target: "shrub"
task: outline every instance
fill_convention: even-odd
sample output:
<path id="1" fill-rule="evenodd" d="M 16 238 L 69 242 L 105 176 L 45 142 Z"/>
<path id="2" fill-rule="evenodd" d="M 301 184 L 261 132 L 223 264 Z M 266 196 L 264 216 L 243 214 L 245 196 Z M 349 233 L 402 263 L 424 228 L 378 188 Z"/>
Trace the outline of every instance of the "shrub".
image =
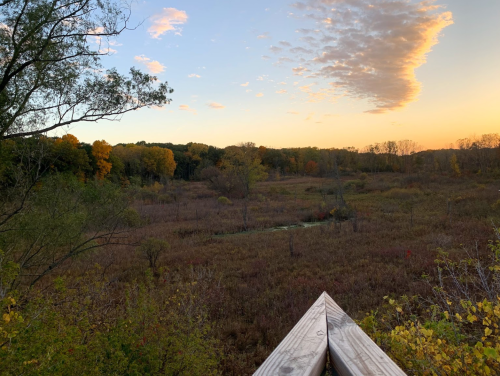
<path id="1" fill-rule="evenodd" d="M 381 318 L 372 312 L 359 325 L 381 346 L 386 349 L 389 355 L 410 375 L 498 375 L 500 368 L 500 240 L 495 243 L 490 242 L 490 264 L 484 265 L 479 259 L 471 258 L 468 253 L 466 258 L 457 262 L 451 260 L 446 253 L 442 252 L 436 261 L 439 265 L 437 283 L 431 287 L 435 297 L 430 305 L 426 303 L 429 299 L 403 297 L 398 301 L 387 297 L 391 310 Z M 392 329 L 386 329 L 392 325 Z"/>
<path id="2" fill-rule="evenodd" d="M 415 198 L 422 195 L 423 194 L 421 190 L 415 189 L 409 189 L 393 188 L 384 194 L 384 195 L 389 198 L 393 199 L 402 200 L 409 200 L 413 198 Z"/>
<path id="3" fill-rule="evenodd" d="M 34 296 L 21 308 L 16 303 L 16 299 L 9 297 L 0 301 L 0 309 L 4 313 L 0 320 L 0 364 L 1 374 L 6 376 L 15 375 L 135 375 L 155 374 L 184 375 L 216 375 L 218 362 L 218 342 L 212 337 L 212 329 L 202 308 L 188 285 L 176 285 L 176 292 L 169 292 L 167 284 L 156 286 L 150 273 L 144 283 L 134 283 L 126 289 L 125 305 L 117 309 L 110 301 L 107 281 L 100 281 L 97 273 L 86 276 L 78 288 L 68 288 L 62 279 L 56 280 L 56 291 L 49 297 L 40 295 Z"/>
<path id="4" fill-rule="evenodd" d="M 500 199 L 496 201 L 492 206 L 493 209 L 496 210 L 500 210 Z"/>
<path id="5" fill-rule="evenodd" d="M 160 255 L 170 248 L 169 243 L 163 240 L 158 239 L 154 238 L 148 238 L 139 246 L 139 250 L 144 257 L 149 261 L 149 267 L 156 270 L 156 265 Z"/>
<path id="6" fill-rule="evenodd" d="M 230 201 L 227 197 L 223 196 L 220 196 L 217 200 L 219 204 L 224 205 L 231 205 L 233 204 L 231 200 Z"/>
<path id="7" fill-rule="evenodd" d="M 365 180 L 351 180 L 347 182 L 344 184 L 345 189 L 353 189 L 359 190 L 364 189 L 367 183 L 367 181 Z"/>
<path id="8" fill-rule="evenodd" d="M 142 223 L 140 215 L 134 208 L 128 208 L 123 211 L 122 216 L 124 224 L 128 227 L 139 227 Z"/>

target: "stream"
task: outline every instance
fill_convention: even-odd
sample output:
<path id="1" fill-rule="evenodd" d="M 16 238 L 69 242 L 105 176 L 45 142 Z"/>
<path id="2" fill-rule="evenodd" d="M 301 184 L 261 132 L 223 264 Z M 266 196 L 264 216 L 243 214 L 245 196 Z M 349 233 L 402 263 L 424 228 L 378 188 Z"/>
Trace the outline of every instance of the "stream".
<path id="1" fill-rule="evenodd" d="M 316 227 L 329 224 L 329 221 L 324 221 L 322 222 L 302 222 L 298 224 L 283 226 L 278 226 L 265 229 L 258 230 L 244 231 L 233 233 L 220 234 L 211 236 L 214 238 L 220 238 L 229 236 L 233 236 L 246 234 L 250 234 L 267 232 L 286 231 L 295 229 Z"/>

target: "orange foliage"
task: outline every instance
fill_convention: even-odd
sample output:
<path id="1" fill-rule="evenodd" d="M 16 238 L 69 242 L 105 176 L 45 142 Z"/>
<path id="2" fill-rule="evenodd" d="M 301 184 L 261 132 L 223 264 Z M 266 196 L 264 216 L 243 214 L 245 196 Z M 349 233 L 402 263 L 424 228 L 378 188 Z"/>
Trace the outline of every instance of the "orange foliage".
<path id="1" fill-rule="evenodd" d="M 315 174 L 317 172 L 318 168 L 318 164 L 314 161 L 311 160 L 306 164 L 305 169 L 306 174 L 311 175 Z"/>
<path id="2" fill-rule="evenodd" d="M 110 153 L 113 147 L 103 140 L 101 141 L 98 140 L 93 143 L 92 154 L 96 160 L 96 165 L 97 163 L 98 170 L 96 174 L 97 178 L 101 180 L 111 171 L 112 165 L 111 163 L 107 161 L 109 158 Z"/>
<path id="3" fill-rule="evenodd" d="M 262 160 L 267 151 L 267 148 L 264 146 L 259 146 L 258 151 L 259 156 L 261 160 Z"/>
<path id="4" fill-rule="evenodd" d="M 62 137 L 55 140 L 55 144 L 57 145 L 62 143 L 65 142 L 69 143 L 74 148 L 78 148 L 80 144 L 79 140 L 73 135 L 69 134 L 63 136 Z"/>

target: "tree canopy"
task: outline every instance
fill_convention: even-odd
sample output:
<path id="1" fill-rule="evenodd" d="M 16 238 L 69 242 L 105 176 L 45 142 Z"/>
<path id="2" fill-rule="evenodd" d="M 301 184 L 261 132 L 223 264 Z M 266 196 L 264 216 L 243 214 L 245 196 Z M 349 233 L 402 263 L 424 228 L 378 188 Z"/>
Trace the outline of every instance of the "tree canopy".
<path id="1" fill-rule="evenodd" d="M 101 57 L 110 54 L 109 42 L 129 28 L 130 11 L 118 0 L 0 0 L 0 140 L 43 133 L 75 122 L 94 122 L 100 120 L 117 120 L 124 113 L 147 106 L 160 106 L 171 102 L 167 95 L 174 91 L 165 83 L 157 83 L 157 78 L 131 67 L 129 76 L 122 75 L 115 69 L 102 70 Z"/>

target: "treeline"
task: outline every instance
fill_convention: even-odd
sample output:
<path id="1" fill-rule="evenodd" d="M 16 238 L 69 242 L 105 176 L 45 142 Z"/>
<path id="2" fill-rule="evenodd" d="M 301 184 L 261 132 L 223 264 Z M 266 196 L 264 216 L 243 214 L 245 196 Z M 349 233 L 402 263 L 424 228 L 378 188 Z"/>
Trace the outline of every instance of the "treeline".
<path id="1" fill-rule="evenodd" d="M 6 160 L 20 164 L 27 144 L 32 144 L 32 149 L 37 151 L 43 171 L 70 172 L 83 181 L 94 178 L 107 179 L 125 186 L 132 184 L 137 185 L 150 185 L 156 182 L 164 183 L 171 178 L 187 180 L 212 180 L 235 164 L 260 165 L 261 169 L 272 176 L 281 175 L 305 175 L 322 177 L 357 172 L 393 172 L 409 174 L 426 172 L 431 173 L 451 174 L 457 176 L 464 174 L 500 174 L 500 136 L 496 134 L 486 134 L 476 138 L 458 139 L 456 148 L 433 150 L 424 150 L 411 140 L 391 141 L 369 145 L 360 150 L 353 147 L 325 149 L 313 147 L 273 149 L 249 143 L 222 148 L 199 143 L 178 144 L 166 143 L 147 143 L 143 141 L 132 144 L 119 144 L 113 147 L 105 141 L 95 141 L 92 145 L 80 142 L 75 136 L 69 134 L 59 138 L 36 137 L 28 139 L 9 140 L 3 141 L 1 166 L 5 171 Z M 235 150 L 241 150 L 248 160 L 244 163 L 235 161 Z M 234 181 L 228 185 L 238 183 Z"/>

